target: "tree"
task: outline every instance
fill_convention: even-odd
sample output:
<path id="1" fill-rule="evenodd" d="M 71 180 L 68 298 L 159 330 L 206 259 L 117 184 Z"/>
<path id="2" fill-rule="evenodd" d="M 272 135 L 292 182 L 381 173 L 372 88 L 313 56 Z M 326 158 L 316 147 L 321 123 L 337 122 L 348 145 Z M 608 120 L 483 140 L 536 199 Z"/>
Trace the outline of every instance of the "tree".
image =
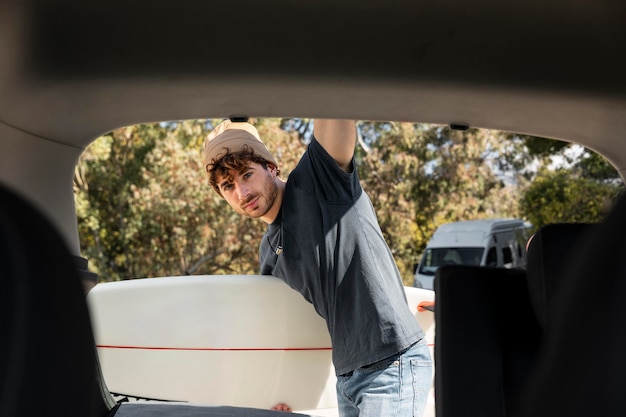
<path id="1" fill-rule="evenodd" d="M 141 174 L 145 157 L 155 146 L 161 132 L 153 126 L 142 125 L 122 128 L 103 136 L 84 151 L 75 170 L 74 185 L 79 232 L 82 252 L 91 262 L 91 268 L 105 278 L 127 276 L 133 273 L 133 264 L 129 254 L 130 247 L 128 242 L 127 229 L 132 226 L 132 218 L 128 215 L 130 208 L 131 187 L 143 186 L 145 182 Z"/>
<path id="2" fill-rule="evenodd" d="M 521 210 L 523 214 L 532 224 L 535 230 L 549 223 L 568 222 L 598 222 L 602 220 L 615 199 L 623 187 L 617 186 L 613 184 L 600 182 L 593 179 L 572 175 L 571 171 L 562 170 L 552 171 L 543 170 L 536 178 L 521 198 Z"/>
<path id="3" fill-rule="evenodd" d="M 265 227 L 260 221 L 243 217 L 235 213 L 210 187 L 202 162 L 202 150 L 205 137 L 218 121 L 197 120 L 133 126 L 116 130 L 98 139 L 85 150 L 77 166 L 74 183 L 82 254 L 91 260 L 92 269 L 105 281 L 160 276 L 194 274 L 249 274 L 258 272 L 258 246 Z M 287 175 L 303 152 L 303 144 L 279 127 L 280 119 L 269 119 L 255 122 L 261 135 L 268 138 L 268 147 L 281 158 L 283 175 Z"/>
<path id="4" fill-rule="evenodd" d="M 569 156 L 567 143 L 480 129 L 454 130 L 446 126 L 393 122 L 359 122 L 359 143 L 355 154 L 356 166 L 364 188 L 371 198 L 384 235 L 400 268 L 405 284 L 412 284 L 413 266 L 436 227 L 451 221 L 499 217 L 521 217 L 538 225 L 566 219 L 597 219 L 603 212 L 604 205 L 622 184 L 615 170 L 601 158 L 585 149 L 578 160 Z M 258 247 L 266 227 L 263 222 L 238 215 L 210 187 L 201 161 L 205 137 L 220 120 L 193 120 L 139 125 L 118 129 L 94 141 L 84 152 L 77 166 L 74 181 L 81 248 L 92 268 L 104 281 L 144 277 L 195 274 L 249 274 L 258 272 Z M 251 119 L 270 150 L 279 160 L 282 177 L 286 179 L 304 152 L 312 133 L 312 119 Z M 571 165 L 556 174 L 547 170 L 555 155 Z M 528 185 L 536 177 L 535 184 Z"/>
<path id="5" fill-rule="evenodd" d="M 133 276 L 183 275 L 201 271 L 208 274 L 227 273 L 253 273 L 251 265 L 243 260 L 255 258 L 255 251 L 244 242 L 261 232 L 253 223 L 233 214 L 221 198 L 214 193 L 208 184 L 202 161 L 202 144 L 211 124 L 204 121 L 183 121 L 171 125 L 157 146 L 146 157 L 142 172 L 143 186 L 132 186 L 132 194 L 129 200 L 130 215 L 136 227 L 127 230 L 128 241 L 132 244 L 136 267 Z"/>
<path id="6" fill-rule="evenodd" d="M 392 250 L 401 271 L 405 284 L 412 285 L 413 268 L 432 233 L 440 224 L 453 221 L 497 217 L 518 217 L 516 186 L 506 184 L 496 173 L 496 155 L 510 145 L 494 132 L 473 129 L 463 132 L 453 130 L 447 127 L 405 123 L 375 122 L 361 124 L 359 129 L 362 137 L 358 163 L 359 174 L 376 210 L 383 233 Z"/>
<path id="7" fill-rule="evenodd" d="M 531 176 L 532 182 L 526 191 L 521 194 L 521 212 L 532 223 L 535 230 L 549 223 L 566 222 L 600 222 L 616 197 L 623 189 L 623 183 L 618 172 L 607 160 L 591 150 L 560 141 L 526 136 L 522 138 L 529 150 L 529 156 L 534 157 L 538 170 Z"/>

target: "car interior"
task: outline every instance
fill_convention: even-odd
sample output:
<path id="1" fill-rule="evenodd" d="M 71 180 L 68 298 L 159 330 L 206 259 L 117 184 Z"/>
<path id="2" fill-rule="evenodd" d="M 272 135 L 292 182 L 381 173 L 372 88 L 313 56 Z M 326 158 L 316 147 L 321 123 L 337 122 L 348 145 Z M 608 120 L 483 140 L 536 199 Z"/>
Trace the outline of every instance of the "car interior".
<path id="1" fill-rule="evenodd" d="M 607 235 L 615 233 L 623 217 L 617 211 L 602 224 L 578 223 L 549 224 L 539 229 L 529 242 L 527 270 L 487 268 L 468 266 L 445 266 L 438 270 L 435 282 L 437 297 L 435 308 L 436 331 L 435 359 L 438 364 L 435 375 L 436 416 L 459 416 L 470 415 L 493 416 L 572 415 L 592 414 L 602 410 L 602 415 L 616 415 L 615 407 L 622 402 L 621 395 L 609 387 L 618 381 L 600 387 L 593 395 L 600 403 L 590 400 L 588 386 L 579 382 L 580 374 L 593 376 L 595 381 L 609 381 L 610 363 L 619 363 L 618 357 L 603 357 L 605 368 L 599 365 L 593 355 L 612 355 L 612 349 L 605 350 L 600 345 L 623 346 L 624 334 L 621 329 L 614 333 L 606 328 L 606 333 L 589 336 L 593 339 L 589 344 L 575 342 L 587 324 L 592 329 L 594 320 L 603 321 L 604 314 L 622 318 L 623 310 L 611 292 L 619 286 L 615 281 L 617 277 L 612 271 L 592 283 L 588 274 L 601 273 L 609 266 L 612 255 L 596 260 L 602 264 L 595 269 L 593 255 L 582 247 L 601 247 Z M 612 242 L 617 252 L 624 243 Z M 563 373 L 558 376 L 552 370 L 558 368 Z M 602 304 L 601 308 L 590 307 L 597 302 Z M 569 347 L 563 344 L 568 339 L 572 343 Z"/>
<path id="2" fill-rule="evenodd" d="M 158 1 L 3 0 L 0 6 L 0 321 L 6 334 L 0 349 L 0 415 L 4 417 L 43 415 L 80 417 L 161 416 L 280 416 L 282 412 L 220 405 L 117 402 L 109 392 L 99 367 L 85 295 L 99 281 L 80 251 L 72 182 L 76 162 L 84 149 L 98 137 L 116 128 L 142 123 L 188 119 L 240 117 L 294 117 L 405 121 L 446 125 L 456 129 L 485 128 L 555 139 L 582 145 L 604 156 L 626 180 L 626 143 L 623 126 L 626 119 L 626 62 L 619 57 L 626 47 L 626 3 L 613 0 L 479 1 L 344 1 L 316 0 L 259 2 L 250 0 L 166 2 Z M 622 416 L 626 407 L 626 302 L 626 199 L 623 195 L 602 223 L 588 227 L 569 226 L 541 229 L 530 242 L 527 271 L 495 271 L 487 267 L 444 266 L 437 271 L 435 382 L 436 416 Z M 484 319 L 463 324 L 463 309 L 473 309 Z M 472 305 L 454 302 L 459 291 L 472 291 Z"/>

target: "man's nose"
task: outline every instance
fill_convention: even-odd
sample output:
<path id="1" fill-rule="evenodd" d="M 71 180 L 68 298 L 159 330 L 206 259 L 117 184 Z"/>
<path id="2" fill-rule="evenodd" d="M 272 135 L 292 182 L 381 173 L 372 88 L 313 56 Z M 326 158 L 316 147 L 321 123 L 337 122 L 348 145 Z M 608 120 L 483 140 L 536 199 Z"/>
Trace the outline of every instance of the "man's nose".
<path id="1" fill-rule="evenodd" d="M 236 189 L 238 197 L 241 200 L 245 200 L 247 197 L 249 193 L 249 189 L 246 185 L 239 182 L 236 185 Z"/>

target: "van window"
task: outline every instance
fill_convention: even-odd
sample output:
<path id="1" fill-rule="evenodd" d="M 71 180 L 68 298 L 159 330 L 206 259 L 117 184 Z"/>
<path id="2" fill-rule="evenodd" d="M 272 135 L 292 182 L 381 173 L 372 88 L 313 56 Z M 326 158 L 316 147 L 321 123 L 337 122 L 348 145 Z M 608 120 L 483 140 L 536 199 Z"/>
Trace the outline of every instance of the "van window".
<path id="1" fill-rule="evenodd" d="M 497 266 L 497 254 L 496 249 L 495 247 L 491 247 L 488 252 L 486 260 L 485 265 L 493 267 Z"/>
<path id="2" fill-rule="evenodd" d="M 427 248 L 422 258 L 422 261 L 419 266 L 419 273 L 425 275 L 434 275 L 438 267 L 443 265 L 458 264 L 479 266 L 485 249 L 481 247 L 463 247 L 461 248 Z"/>
<path id="3" fill-rule="evenodd" d="M 503 261 L 503 263 L 505 267 L 511 267 L 513 264 L 513 256 L 511 248 L 507 246 L 502 249 Z"/>

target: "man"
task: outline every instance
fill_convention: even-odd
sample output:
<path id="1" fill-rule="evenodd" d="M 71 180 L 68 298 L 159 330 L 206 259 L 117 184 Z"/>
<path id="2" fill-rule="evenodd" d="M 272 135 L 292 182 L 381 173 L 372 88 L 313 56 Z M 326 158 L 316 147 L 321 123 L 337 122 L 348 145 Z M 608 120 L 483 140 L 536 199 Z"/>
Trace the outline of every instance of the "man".
<path id="1" fill-rule="evenodd" d="M 383 237 L 371 202 L 361 187 L 355 166 L 356 125 L 352 120 L 315 120 L 314 137 L 297 166 L 286 181 L 281 178 L 277 162 L 261 141 L 255 128 L 247 123 L 237 123 L 226 120 L 210 133 L 205 144 L 204 160 L 210 184 L 238 213 L 262 220 L 269 225 L 260 246 L 261 274 L 277 276 L 303 295 L 326 321 L 331 336 L 333 361 L 337 376 L 337 390 L 339 413 L 341 417 L 422 416 L 425 407 L 432 377 L 432 362 L 423 332 L 408 307 L 402 281 L 393 257 Z"/>

